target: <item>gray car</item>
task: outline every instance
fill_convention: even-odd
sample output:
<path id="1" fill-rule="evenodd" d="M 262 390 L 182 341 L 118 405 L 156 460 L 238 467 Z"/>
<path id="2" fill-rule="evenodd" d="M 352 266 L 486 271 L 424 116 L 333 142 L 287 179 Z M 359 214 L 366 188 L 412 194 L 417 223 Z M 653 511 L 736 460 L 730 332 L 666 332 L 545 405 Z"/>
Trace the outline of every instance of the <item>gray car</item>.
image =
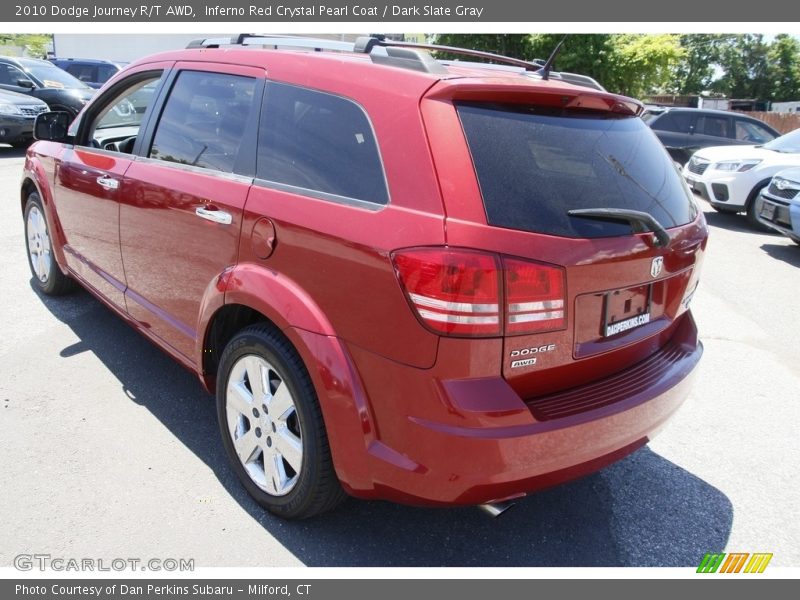
<path id="1" fill-rule="evenodd" d="M 778 132 L 765 123 L 749 116 L 729 111 L 675 107 L 648 106 L 642 118 L 654 131 L 675 161 L 683 166 L 697 150 L 712 146 L 764 144 L 779 136 Z"/>
<path id="2" fill-rule="evenodd" d="M 39 99 L 26 95 L 0 89 L 0 143 L 10 144 L 15 147 L 25 147 L 32 141 L 34 120 L 37 115 L 48 110 L 48 105 Z"/>

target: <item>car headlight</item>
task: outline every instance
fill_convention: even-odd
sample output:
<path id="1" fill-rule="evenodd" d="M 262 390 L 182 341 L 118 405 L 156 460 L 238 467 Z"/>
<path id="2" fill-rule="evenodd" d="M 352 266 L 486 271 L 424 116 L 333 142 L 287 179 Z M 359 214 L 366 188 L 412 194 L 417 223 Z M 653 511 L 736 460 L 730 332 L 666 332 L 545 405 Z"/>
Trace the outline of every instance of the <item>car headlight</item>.
<path id="1" fill-rule="evenodd" d="M 745 172 L 750 170 L 762 162 L 762 160 L 753 159 L 753 160 L 723 161 L 717 163 L 713 165 L 713 170 L 732 172 Z"/>
<path id="2" fill-rule="evenodd" d="M 9 115 L 22 115 L 21 111 L 16 105 L 10 104 L 0 104 L 0 114 Z"/>

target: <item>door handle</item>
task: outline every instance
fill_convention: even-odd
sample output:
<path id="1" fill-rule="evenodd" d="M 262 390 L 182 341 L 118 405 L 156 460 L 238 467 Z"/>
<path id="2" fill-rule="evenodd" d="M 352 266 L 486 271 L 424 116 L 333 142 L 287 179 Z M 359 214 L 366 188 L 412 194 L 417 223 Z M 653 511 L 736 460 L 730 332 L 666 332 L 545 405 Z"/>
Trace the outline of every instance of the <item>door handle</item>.
<path id="1" fill-rule="evenodd" d="M 108 190 L 114 190 L 118 189 L 119 185 L 119 181 L 115 179 L 105 176 L 101 176 L 96 179 L 97 183 L 102 187 Z"/>
<path id="2" fill-rule="evenodd" d="M 230 213 L 216 209 L 211 209 L 204 207 L 196 207 L 195 214 L 199 217 L 212 222 L 228 225 L 232 223 L 232 217 Z"/>

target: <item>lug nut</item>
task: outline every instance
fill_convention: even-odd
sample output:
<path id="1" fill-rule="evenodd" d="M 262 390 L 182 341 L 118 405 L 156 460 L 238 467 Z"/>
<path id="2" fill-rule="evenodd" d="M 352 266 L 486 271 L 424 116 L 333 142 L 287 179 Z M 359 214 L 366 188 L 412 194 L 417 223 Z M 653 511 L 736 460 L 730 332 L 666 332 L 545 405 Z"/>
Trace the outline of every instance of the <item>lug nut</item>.
<path id="1" fill-rule="evenodd" d="M 260 438 L 262 434 L 262 432 L 260 428 L 258 427 L 255 428 L 255 433 L 256 437 Z"/>

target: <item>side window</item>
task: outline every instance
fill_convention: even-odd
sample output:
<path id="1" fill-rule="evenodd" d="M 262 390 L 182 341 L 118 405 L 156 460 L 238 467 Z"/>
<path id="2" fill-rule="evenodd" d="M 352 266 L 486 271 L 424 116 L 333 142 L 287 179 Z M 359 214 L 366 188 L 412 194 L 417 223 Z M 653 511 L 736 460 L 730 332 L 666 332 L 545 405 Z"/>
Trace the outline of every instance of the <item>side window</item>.
<path id="1" fill-rule="evenodd" d="M 299 189 L 308 196 L 334 200 L 354 200 L 382 205 L 388 204 L 389 198 L 381 160 L 371 125 L 363 109 L 353 101 L 337 96 L 288 84 L 268 82 L 259 132 L 257 167 L 258 179 Z"/>
<path id="2" fill-rule="evenodd" d="M 25 80 L 30 80 L 30 78 L 20 69 L 12 65 L 5 63 L 0 63 L 0 85 L 7 85 L 18 86 L 18 82 L 20 79 Z"/>
<path id="3" fill-rule="evenodd" d="M 712 116 L 708 115 L 699 117 L 698 122 L 697 132 L 706 135 L 726 138 L 731 137 L 729 129 L 730 120 L 728 117 Z"/>
<path id="4" fill-rule="evenodd" d="M 92 65 L 78 64 L 73 63 L 68 66 L 67 71 L 77 79 L 85 83 L 95 81 L 94 76 L 95 78 L 94 68 Z"/>
<path id="5" fill-rule="evenodd" d="M 101 65 L 97 67 L 97 78 L 95 81 L 99 83 L 104 83 L 109 80 L 112 76 L 116 74 L 117 70 L 115 67 L 107 65 Z"/>
<path id="6" fill-rule="evenodd" d="M 131 153 L 145 114 L 153 99 L 161 78 L 161 72 L 142 75 L 133 75 L 131 84 L 107 99 L 100 101 L 99 111 L 89 115 L 90 123 L 85 139 L 85 145 L 126 153 Z"/>
<path id="7" fill-rule="evenodd" d="M 654 122 L 652 128 L 656 130 L 679 133 L 688 133 L 693 120 L 693 115 L 686 113 L 669 111 Z"/>
<path id="8" fill-rule="evenodd" d="M 173 86 L 158 123 L 149 156 L 156 159 L 232 173 L 236 171 L 235 166 L 247 124 L 253 109 L 256 80 L 250 77 L 194 71 L 182 71 Z"/>
<path id="9" fill-rule="evenodd" d="M 765 143 L 775 138 L 767 129 L 756 123 L 737 118 L 735 131 L 737 140 L 750 142 L 758 144 Z"/>

